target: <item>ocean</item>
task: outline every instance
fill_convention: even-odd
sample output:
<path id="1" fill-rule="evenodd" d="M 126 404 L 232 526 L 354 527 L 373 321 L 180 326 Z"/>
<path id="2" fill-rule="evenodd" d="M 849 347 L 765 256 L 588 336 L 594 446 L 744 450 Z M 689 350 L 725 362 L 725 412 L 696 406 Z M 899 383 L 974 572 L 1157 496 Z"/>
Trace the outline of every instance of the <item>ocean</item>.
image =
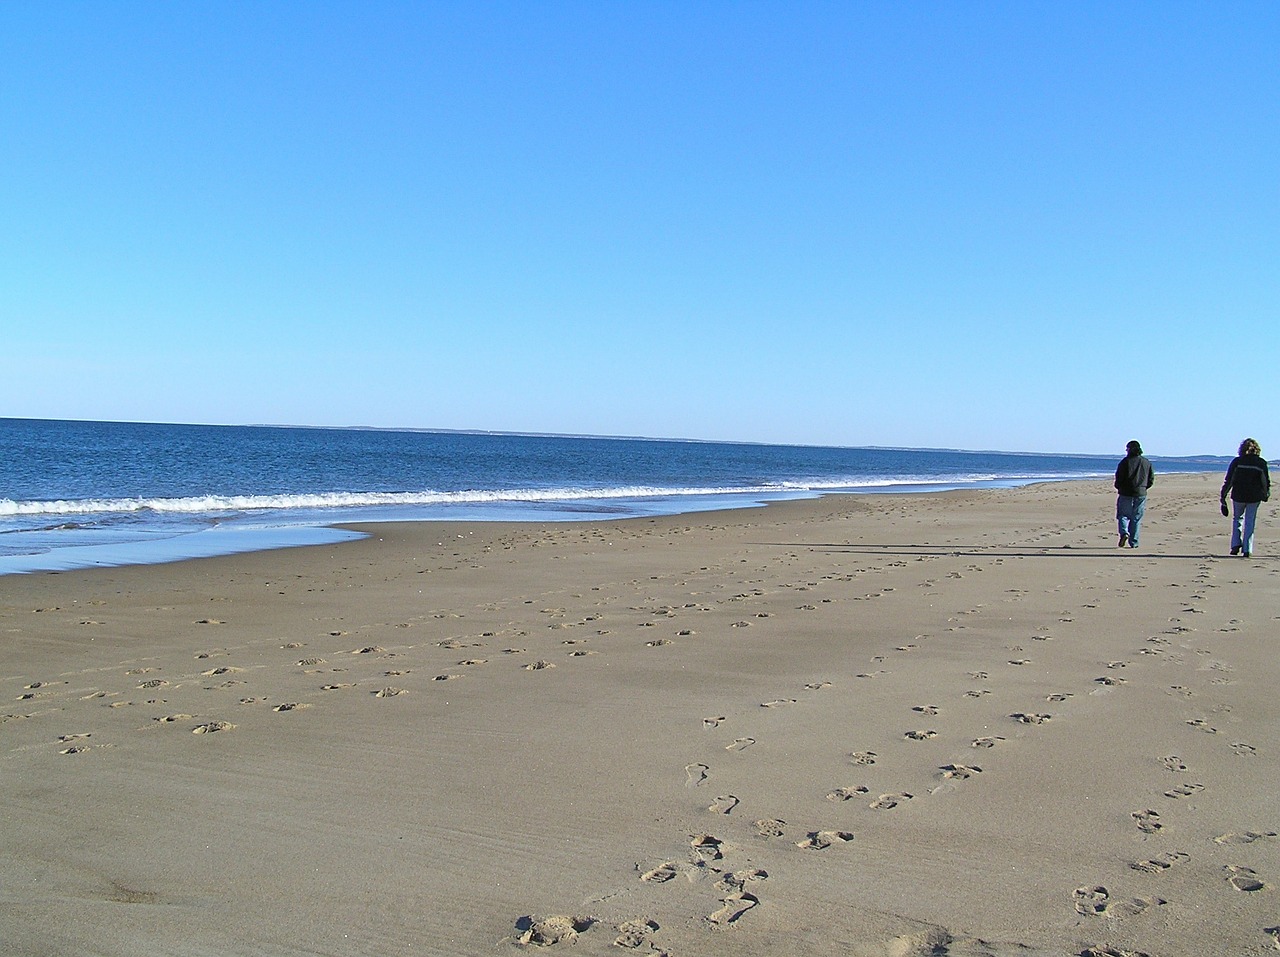
<path id="1" fill-rule="evenodd" d="M 1017 484 L 1110 476 L 1120 456 L 1103 456 L 874 448 L 839 448 L 716 442 L 377 429 L 191 425 L 0 419 L 0 574 L 150 563 L 287 546 L 342 541 L 356 534 L 330 526 L 342 522 L 399 521 L 573 521 L 670 514 L 745 506 L 832 492 L 887 492 Z M 1228 458 L 1153 459 L 1158 471 L 1223 471 Z"/>

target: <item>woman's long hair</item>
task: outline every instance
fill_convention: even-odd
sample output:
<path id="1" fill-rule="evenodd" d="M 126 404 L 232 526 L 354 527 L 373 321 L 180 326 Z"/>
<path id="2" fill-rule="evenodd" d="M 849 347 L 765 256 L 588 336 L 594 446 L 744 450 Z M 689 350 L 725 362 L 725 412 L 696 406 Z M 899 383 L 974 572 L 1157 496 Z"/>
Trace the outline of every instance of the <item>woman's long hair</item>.
<path id="1" fill-rule="evenodd" d="M 1254 438 L 1247 438 L 1241 442 L 1239 448 L 1238 455 L 1242 456 L 1251 455 L 1261 455 L 1261 449 L 1259 444 Z"/>

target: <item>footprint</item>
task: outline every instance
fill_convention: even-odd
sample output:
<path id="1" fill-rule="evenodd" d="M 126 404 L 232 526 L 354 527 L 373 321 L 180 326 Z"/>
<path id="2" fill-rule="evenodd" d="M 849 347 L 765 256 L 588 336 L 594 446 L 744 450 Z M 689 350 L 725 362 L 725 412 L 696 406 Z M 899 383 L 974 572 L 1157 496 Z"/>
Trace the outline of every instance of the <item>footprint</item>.
<path id="1" fill-rule="evenodd" d="M 748 868 L 724 875 L 715 885 L 717 889 L 727 893 L 741 891 L 748 882 L 768 880 L 768 871 L 757 868 Z"/>
<path id="2" fill-rule="evenodd" d="M 1164 792 L 1164 796 L 1175 799 L 1189 796 L 1204 790 L 1206 785 L 1196 783 L 1191 784 L 1181 785 Z"/>
<path id="3" fill-rule="evenodd" d="M 1218 733 L 1217 729 L 1211 726 L 1204 719 L 1193 719 L 1185 721 L 1187 725 L 1209 734 L 1214 734 Z"/>
<path id="4" fill-rule="evenodd" d="M 1129 865 L 1132 869 L 1148 873 L 1158 873 L 1168 869 L 1175 864 L 1186 862 L 1191 859 L 1188 854 L 1181 852 L 1169 852 L 1158 857 L 1141 861 L 1134 862 Z"/>
<path id="5" fill-rule="evenodd" d="M 557 666 L 550 661 L 544 660 L 538 660 L 522 667 L 523 669 L 532 671 L 541 670 L 553 669 Z"/>
<path id="6" fill-rule="evenodd" d="M 743 737 L 737 739 L 732 743 L 725 747 L 726 750 L 735 751 L 741 751 L 746 749 L 756 743 L 756 739 L 749 737 Z"/>
<path id="7" fill-rule="evenodd" d="M 546 946 L 575 943 L 579 935 L 591 927 L 596 922 L 592 917 L 555 915 L 540 919 L 526 917 L 517 922 L 517 930 L 524 930 L 518 938 L 519 943 L 527 945 Z"/>
<path id="8" fill-rule="evenodd" d="M 774 838 L 783 836 L 786 822 L 780 819 L 763 819 L 753 822 L 753 827 L 758 835 L 767 838 Z"/>
<path id="9" fill-rule="evenodd" d="M 826 795 L 826 799 L 833 802 L 843 802 L 869 793 L 869 789 L 865 787 L 855 786 L 848 786 L 835 789 Z"/>
<path id="10" fill-rule="evenodd" d="M 704 728 L 710 729 L 718 726 L 722 722 L 726 720 L 726 716 L 715 716 L 713 717 L 707 717 L 703 719 Z"/>
<path id="11" fill-rule="evenodd" d="M 1092 916 L 1099 915 L 1105 912 L 1109 896 L 1107 889 L 1103 885 L 1078 887 L 1073 893 L 1076 911 L 1083 915 Z"/>
<path id="12" fill-rule="evenodd" d="M 386 687 L 372 693 L 375 697 L 382 698 L 392 697 L 407 693 L 405 689 L 390 687 Z"/>
<path id="13" fill-rule="evenodd" d="M 654 883 L 663 883 L 670 880 L 676 876 L 677 872 L 677 866 L 676 862 L 668 861 L 656 867 L 641 874 L 640 878 L 642 881 Z"/>
<path id="14" fill-rule="evenodd" d="M 959 764 L 944 765 L 941 769 L 942 777 L 947 779 L 964 780 L 982 772 L 981 767 Z"/>
<path id="15" fill-rule="evenodd" d="M 615 946 L 636 949 L 650 943 L 650 935 L 659 929 L 658 923 L 650 919 L 639 918 L 634 920 L 627 921 L 617 926 L 619 934 L 613 942 Z"/>
<path id="16" fill-rule="evenodd" d="M 1039 725 L 1051 720 L 1052 715 L 1041 713 L 1014 713 L 1009 716 L 1021 723 L 1028 724 Z"/>
<path id="17" fill-rule="evenodd" d="M 762 703 L 760 707 L 769 708 L 773 708 L 797 703 L 797 699 L 776 699 L 771 701 Z"/>
<path id="18" fill-rule="evenodd" d="M 935 716 L 941 712 L 939 707 L 931 705 L 925 705 L 923 706 L 916 706 L 912 708 L 913 711 L 924 715 Z"/>
<path id="19" fill-rule="evenodd" d="M 1127 679 L 1120 676 L 1103 676 L 1095 679 L 1095 682 L 1107 686 L 1117 686 L 1127 684 Z"/>
<path id="20" fill-rule="evenodd" d="M 712 812 L 727 815 L 731 813 L 736 807 L 740 803 L 738 798 L 734 795 L 725 795 L 717 797 L 708 807 L 708 810 Z"/>
<path id="21" fill-rule="evenodd" d="M 971 747 L 978 748 L 992 748 L 998 743 L 1007 739 L 1001 736 L 985 736 L 974 739 L 971 743 Z"/>
<path id="22" fill-rule="evenodd" d="M 831 687 L 832 683 L 829 681 L 823 681 L 817 682 L 808 683 L 803 686 L 805 690 L 813 691 L 822 690 Z"/>
<path id="23" fill-rule="evenodd" d="M 1103 915 L 1113 918 L 1122 918 L 1136 915 L 1151 907 L 1166 904 L 1164 900 L 1158 897 L 1134 898 L 1123 900 L 1111 900 L 1109 893 L 1105 887 L 1098 885 L 1077 888 L 1073 894 L 1076 912 L 1090 917 Z"/>
<path id="24" fill-rule="evenodd" d="M 902 802 L 914 798 L 910 793 L 900 792 L 880 795 L 877 799 L 869 805 L 870 808 L 879 810 L 895 808 Z"/>
<path id="25" fill-rule="evenodd" d="M 706 834 L 692 836 L 690 845 L 696 855 L 704 861 L 714 861 L 723 859 L 722 841 L 714 836 Z"/>
<path id="26" fill-rule="evenodd" d="M 912 730 L 904 733 L 904 737 L 911 740 L 928 740 L 937 736 L 937 732 L 933 730 Z"/>
<path id="27" fill-rule="evenodd" d="M 1265 883 L 1258 879 L 1255 871 L 1248 867 L 1237 865 L 1229 865 L 1223 869 L 1228 882 L 1234 889 L 1244 892 L 1254 892 L 1262 890 L 1266 887 Z"/>
<path id="28" fill-rule="evenodd" d="M 214 721 L 202 724 L 192 729 L 192 734 L 210 734 L 234 729 L 237 725 L 224 721 Z"/>
<path id="29" fill-rule="evenodd" d="M 1168 770 L 1174 772 L 1186 772 L 1190 770 L 1180 757 L 1175 755 L 1171 755 L 1162 759 L 1163 766 Z"/>
<path id="30" fill-rule="evenodd" d="M 877 753 L 871 751 L 860 751 L 851 753 L 850 758 L 851 764 L 858 766 L 867 766 L 876 764 Z"/>
<path id="31" fill-rule="evenodd" d="M 1046 701 L 1056 703 L 1064 702 L 1073 696 L 1071 693 L 1052 693 L 1046 696 Z"/>
<path id="32" fill-rule="evenodd" d="M 1114 900 L 1106 905 L 1104 912 L 1106 917 L 1119 919 L 1137 915 L 1152 907 L 1164 905 L 1167 901 L 1158 897 L 1144 897 L 1142 898 L 1131 898 L 1120 900 Z"/>
<path id="33" fill-rule="evenodd" d="M 740 892 L 729 895 L 722 900 L 723 906 L 706 918 L 712 923 L 718 925 L 726 925 L 735 923 L 747 912 L 760 902 L 752 893 Z"/>
<path id="34" fill-rule="evenodd" d="M 321 690 L 337 690 L 355 686 L 351 683 L 337 683 L 335 684 L 328 684 L 321 687 Z"/>
<path id="35" fill-rule="evenodd" d="M 1230 745 L 1231 752 L 1237 756 L 1250 757 L 1256 755 L 1256 747 L 1240 742 L 1235 742 Z"/>
<path id="36" fill-rule="evenodd" d="M 985 696 L 990 695 L 991 691 L 987 689 L 978 689 L 974 690 L 971 690 L 964 693 L 964 697 L 975 698 L 979 698 Z"/>
<path id="37" fill-rule="evenodd" d="M 1159 820 L 1160 815 L 1155 811 L 1151 809 L 1144 809 L 1144 810 L 1132 812 L 1131 817 L 1135 822 L 1140 830 L 1149 834 L 1155 833 L 1163 827 Z"/>
<path id="38" fill-rule="evenodd" d="M 1242 832 L 1229 832 L 1214 838 L 1214 843 L 1221 845 L 1235 845 L 1248 844 L 1266 838 L 1275 838 L 1278 834 L 1272 831 L 1262 832 L 1246 831 Z"/>
<path id="39" fill-rule="evenodd" d="M 804 849 L 817 850 L 823 850 L 837 843 L 843 843 L 851 841 L 855 838 L 852 833 L 844 831 L 827 830 L 810 832 L 804 840 L 796 842 L 796 846 Z"/>
<path id="40" fill-rule="evenodd" d="M 697 763 L 686 765 L 685 770 L 687 775 L 686 786 L 688 788 L 700 786 L 705 783 L 709 775 L 709 767 L 703 764 Z"/>

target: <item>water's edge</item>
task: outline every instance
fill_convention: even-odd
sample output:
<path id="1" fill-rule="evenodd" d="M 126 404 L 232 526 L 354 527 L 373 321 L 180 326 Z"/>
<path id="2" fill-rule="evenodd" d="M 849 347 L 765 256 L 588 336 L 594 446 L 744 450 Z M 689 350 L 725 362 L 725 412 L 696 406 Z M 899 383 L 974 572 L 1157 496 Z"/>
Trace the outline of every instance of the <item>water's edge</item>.
<path id="1" fill-rule="evenodd" d="M 444 518 L 380 517 L 364 518 L 345 515 L 332 524 L 314 523 L 267 527 L 217 526 L 167 537 L 133 541 L 60 547 L 33 554 L 0 556 L 0 575 L 59 572 L 83 569 L 151 565 L 269 550 L 343 543 L 368 536 L 347 526 L 395 522 L 430 524 L 489 521 L 514 522 L 529 524 L 595 521 L 618 521 L 640 517 L 669 516 L 744 508 L 761 508 L 775 502 L 820 498 L 830 495 L 889 495 L 926 494 L 963 489 L 1010 488 L 1063 481 L 1098 480 L 1094 477 L 1074 477 L 1058 479 L 994 480 L 975 483 L 943 483 L 909 486 L 896 485 L 830 492 L 800 491 L 759 494 L 724 494 L 669 501 L 663 504 L 676 507 L 657 509 L 648 513 L 611 514 L 607 511 L 561 512 L 549 515 Z"/>

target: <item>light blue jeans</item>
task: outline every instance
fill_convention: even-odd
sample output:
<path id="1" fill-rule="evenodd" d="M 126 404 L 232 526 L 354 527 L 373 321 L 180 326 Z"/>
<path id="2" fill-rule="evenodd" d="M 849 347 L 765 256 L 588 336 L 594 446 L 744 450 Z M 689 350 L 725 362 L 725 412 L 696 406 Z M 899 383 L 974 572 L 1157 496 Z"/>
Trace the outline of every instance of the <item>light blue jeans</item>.
<path id="1" fill-rule="evenodd" d="M 1121 536 L 1127 536 L 1130 547 L 1137 547 L 1139 538 L 1139 525 L 1144 513 L 1146 500 L 1146 496 L 1128 496 L 1120 495 L 1117 499 L 1116 515 L 1118 523 L 1118 531 Z"/>
<path id="2" fill-rule="evenodd" d="M 1231 544 L 1232 549 L 1240 548 L 1246 553 L 1251 554 L 1253 550 L 1256 518 L 1260 502 L 1246 503 L 1232 500 L 1233 510 Z"/>

